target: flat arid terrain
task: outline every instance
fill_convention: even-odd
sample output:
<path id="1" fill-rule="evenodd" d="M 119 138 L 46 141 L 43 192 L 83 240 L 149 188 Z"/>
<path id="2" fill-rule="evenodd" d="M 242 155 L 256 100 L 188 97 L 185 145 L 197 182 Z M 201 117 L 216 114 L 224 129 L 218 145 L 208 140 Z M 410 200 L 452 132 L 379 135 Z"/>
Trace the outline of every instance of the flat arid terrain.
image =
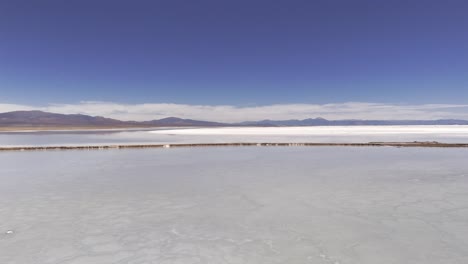
<path id="1" fill-rule="evenodd" d="M 251 264 L 274 263 L 392 264 L 396 263 L 455 264 L 467 262 L 468 200 L 468 167 L 465 162 L 468 151 L 468 126 L 347 126 L 343 127 L 244 127 L 81 130 L 0 132 L 0 149 L 25 151 L 0 151 L 0 248 L 4 249 L 0 255 L 0 263 L 43 264 L 112 263 L 176 263 Z"/>
<path id="2" fill-rule="evenodd" d="M 131 129 L 131 127 L 128 127 L 122 126 L 123 127 L 115 126 L 63 126 L 4 126 L 0 127 L 0 132 L 19 132 L 46 131 L 72 131 L 95 130 L 105 130 L 126 129 Z"/>
<path id="3" fill-rule="evenodd" d="M 455 264 L 468 263 L 468 193 L 467 149 L 332 147 L 311 148 L 305 147 L 283 148 L 195 148 L 89 151 L 0 152 L 0 249 L 0 263 L 42 264 L 113 263 L 229 263 L 250 264 L 277 263 L 391 264 L 396 263 Z"/>

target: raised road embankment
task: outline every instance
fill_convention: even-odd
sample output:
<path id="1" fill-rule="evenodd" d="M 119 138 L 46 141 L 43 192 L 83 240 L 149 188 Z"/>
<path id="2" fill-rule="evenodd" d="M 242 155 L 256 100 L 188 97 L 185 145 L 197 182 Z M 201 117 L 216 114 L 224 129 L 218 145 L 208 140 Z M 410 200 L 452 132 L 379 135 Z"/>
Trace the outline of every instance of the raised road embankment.
<path id="1" fill-rule="evenodd" d="M 449 148 L 468 148 L 468 143 L 450 143 L 428 142 L 369 142 L 367 143 L 207 143 L 185 144 L 143 144 L 135 145 L 137 144 L 119 145 L 91 145 L 69 146 L 28 146 L 22 147 L 14 146 L 10 147 L 8 146 L 0 147 L 0 151 L 33 151 L 56 150 L 96 150 L 119 149 L 154 148 L 169 148 L 192 147 L 229 147 L 252 146 L 267 147 L 280 146 L 284 147 L 291 146 L 291 147 L 298 146 L 318 147 L 325 146 L 350 147 L 386 147 L 384 146 L 393 147 L 426 147 Z"/>

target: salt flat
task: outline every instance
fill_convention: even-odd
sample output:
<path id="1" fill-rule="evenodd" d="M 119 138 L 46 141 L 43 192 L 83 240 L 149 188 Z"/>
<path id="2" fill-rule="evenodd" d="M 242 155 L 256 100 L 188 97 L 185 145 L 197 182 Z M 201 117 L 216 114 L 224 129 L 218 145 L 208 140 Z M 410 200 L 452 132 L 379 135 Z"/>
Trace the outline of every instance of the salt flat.
<path id="1" fill-rule="evenodd" d="M 18 264 L 41 263 L 101 263 L 245 263 L 260 264 L 264 263 L 385 264 L 395 263 L 452 264 L 468 263 L 468 169 L 466 149 L 385 148 L 297 147 L 247 147 L 243 148 L 203 148 L 83 151 L 13 152 L 0 153 L 0 263 Z"/>
<path id="2" fill-rule="evenodd" d="M 177 129 L 159 128 L 153 131 L 139 130 L 97 131 L 53 131 L 10 133 L 0 133 L 0 146 L 48 146 L 65 145 L 69 146 L 86 145 L 138 144 L 166 144 L 189 143 L 206 143 L 269 142 L 273 143 L 277 142 L 300 143 L 305 142 L 328 143 L 366 143 L 374 141 L 397 142 L 426 141 L 437 141 L 443 143 L 468 143 L 468 126 L 347 126 L 341 127 L 333 126 L 323 127 L 317 126 L 315 127 L 243 127 L 209 128 L 181 128 Z"/>
<path id="3" fill-rule="evenodd" d="M 180 129 L 173 129 L 152 131 L 151 133 L 158 134 L 191 135 L 365 135 L 388 134 L 399 134 L 403 135 L 410 134 L 436 134 L 459 135 L 468 133 L 468 126 L 305 126 L 301 127 L 230 127 L 208 128 Z"/>
<path id="4" fill-rule="evenodd" d="M 311 126 L 307 127 L 231 127 L 209 128 L 175 129 L 151 131 L 150 133 L 162 137 L 169 143 L 220 143 L 243 142 L 289 142 L 293 143 L 302 142 L 343 143 L 364 143 L 380 141 L 385 142 L 437 141 L 447 143 L 463 143 L 468 142 L 468 126 Z"/>

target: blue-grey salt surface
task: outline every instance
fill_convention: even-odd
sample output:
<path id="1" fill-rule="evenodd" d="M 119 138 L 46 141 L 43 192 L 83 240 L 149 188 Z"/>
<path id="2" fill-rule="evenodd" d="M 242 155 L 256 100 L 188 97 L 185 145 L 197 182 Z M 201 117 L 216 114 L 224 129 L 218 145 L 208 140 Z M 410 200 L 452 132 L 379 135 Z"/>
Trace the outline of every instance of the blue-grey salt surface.
<path id="1" fill-rule="evenodd" d="M 0 152 L 0 263 L 14 264 L 141 263 L 201 263 L 205 264 L 242 263 L 260 264 L 264 263 L 383 264 L 391 263 L 452 264 L 468 263 L 468 149 L 459 149 L 336 147 L 222 147 L 216 148 L 143 149 L 127 150 L 19 152 Z"/>

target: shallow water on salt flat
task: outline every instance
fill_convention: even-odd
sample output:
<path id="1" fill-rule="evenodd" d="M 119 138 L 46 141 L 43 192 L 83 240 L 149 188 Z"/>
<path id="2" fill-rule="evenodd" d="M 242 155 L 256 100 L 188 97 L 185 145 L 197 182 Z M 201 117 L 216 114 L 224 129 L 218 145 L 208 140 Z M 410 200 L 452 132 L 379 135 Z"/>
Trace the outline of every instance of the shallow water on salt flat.
<path id="1" fill-rule="evenodd" d="M 0 152 L 0 263 L 218 263 L 335 263 L 339 264 L 412 263 L 468 263 L 468 149 L 322 147 L 223 147 L 217 148 L 154 149 L 91 151 Z"/>

